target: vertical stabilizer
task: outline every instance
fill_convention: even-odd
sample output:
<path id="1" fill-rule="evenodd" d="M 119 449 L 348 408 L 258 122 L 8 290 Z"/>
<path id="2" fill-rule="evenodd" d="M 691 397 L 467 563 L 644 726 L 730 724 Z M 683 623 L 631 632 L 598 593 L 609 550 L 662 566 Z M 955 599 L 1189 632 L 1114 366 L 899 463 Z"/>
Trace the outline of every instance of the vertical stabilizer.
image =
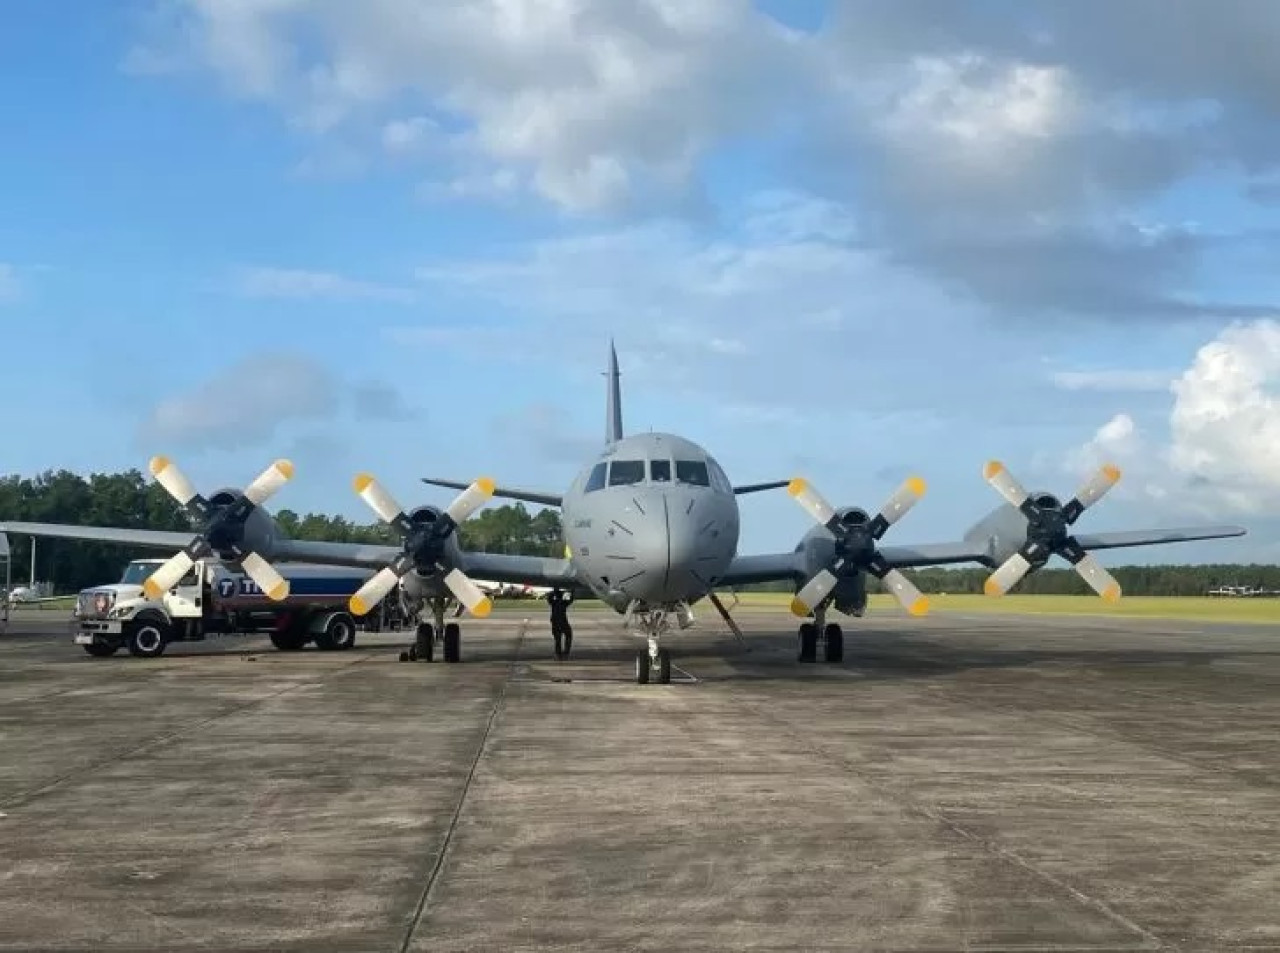
<path id="1" fill-rule="evenodd" d="M 623 435 L 621 400 L 620 375 L 614 343 L 611 338 L 608 370 L 606 375 L 608 380 L 606 436 L 606 444 L 610 445 L 622 439 Z"/>

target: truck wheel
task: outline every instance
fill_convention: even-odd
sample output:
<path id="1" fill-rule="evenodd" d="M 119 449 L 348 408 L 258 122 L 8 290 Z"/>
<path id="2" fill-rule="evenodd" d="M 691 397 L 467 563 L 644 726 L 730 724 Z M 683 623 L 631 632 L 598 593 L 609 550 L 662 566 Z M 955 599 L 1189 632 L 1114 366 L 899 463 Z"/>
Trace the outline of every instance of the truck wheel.
<path id="1" fill-rule="evenodd" d="M 118 643 L 95 642 L 82 647 L 90 655 L 97 658 L 103 658 L 112 656 L 120 647 Z"/>
<path id="2" fill-rule="evenodd" d="M 355 643 L 355 623 L 351 616 L 344 613 L 337 613 L 327 621 L 324 631 L 316 636 L 315 640 L 318 648 L 329 651 L 341 651 L 351 649 Z"/>
<path id="3" fill-rule="evenodd" d="M 281 631 L 272 631 L 269 637 L 274 647 L 281 651 L 299 651 L 306 645 L 307 636 L 292 630 Z"/>
<path id="4" fill-rule="evenodd" d="M 163 624 L 150 620 L 144 620 L 134 624 L 131 628 L 127 637 L 127 644 L 129 652 L 135 657 L 148 658 L 155 658 L 163 654 L 166 644 L 166 628 Z"/>

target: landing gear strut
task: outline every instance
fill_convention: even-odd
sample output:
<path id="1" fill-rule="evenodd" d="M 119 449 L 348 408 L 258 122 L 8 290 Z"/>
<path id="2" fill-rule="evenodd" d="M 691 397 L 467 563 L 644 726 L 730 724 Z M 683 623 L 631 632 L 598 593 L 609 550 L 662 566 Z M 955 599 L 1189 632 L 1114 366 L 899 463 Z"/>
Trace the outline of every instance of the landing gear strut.
<path id="1" fill-rule="evenodd" d="M 817 650 L 819 642 L 823 643 L 825 661 L 829 663 L 840 663 L 843 659 L 843 632 L 838 624 L 825 622 L 826 607 L 820 605 L 814 609 L 814 621 L 802 623 L 799 627 L 799 646 L 798 661 L 802 663 L 815 663 L 817 659 Z"/>
<path id="2" fill-rule="evenodd" d="M 638 653 L 635 662 L 635 676 L 637 684 L 647 684 L 653 679 L 659 684 L 670 684 L 672 664 L 670 650 L 661 646 L 661 637 L 670 627 L 671 610 L 665 609 L 634 610 L 628 611 L 626 624 L 647 639 L 647 649 Z"/>
<path id="3" fill-rule="evenodd" d="M 450 663 L 460 662 L 460 643 L 461 637 L 460 626 L 455 622 L 444 623 L 447 601 L 441 598 L 431 600 L 433 623 L 419 621 L 416 630 L 415 641 L 408 649 L 400 654 L 400 661 L 433 661 L 435 656 L 435 643 L 440 640 L 443 650 L 443 661 Z"/>

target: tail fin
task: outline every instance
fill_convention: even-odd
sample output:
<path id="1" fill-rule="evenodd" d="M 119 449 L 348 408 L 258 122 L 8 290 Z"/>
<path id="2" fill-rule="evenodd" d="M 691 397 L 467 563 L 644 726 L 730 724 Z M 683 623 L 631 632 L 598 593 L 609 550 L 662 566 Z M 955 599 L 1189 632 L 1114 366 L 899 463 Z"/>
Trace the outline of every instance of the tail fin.
<path id="1" fill-rule="evenodd" d="M 610 353 L 608 370 L 606 375 L 608 379 L 606 437 L 606 444 L 610 445 L 622 439 L 623 435 L 620 378 L 616 350 L 611 338 L 610 345 Z"/>

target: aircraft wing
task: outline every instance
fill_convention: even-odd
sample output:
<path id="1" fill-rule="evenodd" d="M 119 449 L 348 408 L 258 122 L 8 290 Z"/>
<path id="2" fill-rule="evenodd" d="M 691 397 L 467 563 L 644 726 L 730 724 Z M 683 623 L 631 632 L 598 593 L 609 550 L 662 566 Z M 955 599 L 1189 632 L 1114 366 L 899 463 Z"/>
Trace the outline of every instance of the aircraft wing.
<path id="1" fill-rule="evenodd" d="M 175 551 L 188 545 L 195 535 L 194 531 L 188 532 L 122 528 L 27 522 L 0 522 L 0 532 L 43 537 L 49 537 L 104 542 Z"/>
<path id="2" fill-rule="evenodd" d="M 569 589 L 586 592 L 578 581 L 569 560 L 560 558 L 463 551 L 460 568 L 472 577 L 499 582 L 541 587 Z"/>
<path id="3" fill-rule="evenodd" d="M 717 588 L 731 588 L 736 586 L 785 580 L 802 580 L 804 575 L 802 555 L 796 552 L 787 553 L 742 555 L 735 557 L 724 574 L 716 584 Z"/>
<path id="4" fill-rule="evenodd" d="M 717 585 L 727 587 L 788 580 L 802 582 L 808 577 L 803 554 L 796 552 L 737 556 Z M 882 547 L 879 551 L 889 565 L 895 568 L 906 568 L 969 562 L 975 562 L 990 566 L 995 565 L 989 553 L 970 542 L 946 543 Z"/>
<path id="5" fill-rule="evenodd" d="M 788 486 L 791 480 L 775 480 L 758 483 L 738 485 L 733 486 L 733 491 L 736 495 L 749 494 Z"/>
<path id="6" fill-rule="evenodd" d="M 498 486 L 494 490 L 492 495 L 496 497 L 517 500 L 557 508 L 562 505 L 562 494 Z M 423 483 L 452 489 L 465 490 L 470 486 L 470 482 L 455 481 L 436 478 L 421 478 Z"/>
<path id="7" fill-rule="evenodd" d="M 880 554 L 891 567 L 899 569 L 974 562 L 989 566 L 996 565 L 990 553 L 971 542 L 957 542 L 955 543 L 940 543 L 909 546 L 887 546 L 879 547 Z"/>
<path id="8" fill-rule="evenodd" d="M 1075 538 L 1081 547 L 1087 550 L 1106 549 L 1233 537 L 1245 535 L 1247 529 L 1237 526 L 1216 526 L 1129 531 L 1122 531 L 1094 534 L 1076 534 Z"/>

